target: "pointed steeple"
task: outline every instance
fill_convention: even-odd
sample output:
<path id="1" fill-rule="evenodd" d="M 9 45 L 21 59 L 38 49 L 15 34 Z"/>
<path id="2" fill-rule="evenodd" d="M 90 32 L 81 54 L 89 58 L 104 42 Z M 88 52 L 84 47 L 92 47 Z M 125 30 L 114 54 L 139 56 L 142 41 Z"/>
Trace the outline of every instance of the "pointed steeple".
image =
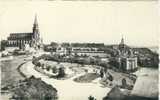
<path id="1" fill-rule="evenodd" d="M 124 43 L 124 39 L 122 34 L 122 36 L 121 41 L 119 45 L 119 49 L 122 55 L 124 55 L 125 51 L 125 47 L 126 47 Z"/>
<path id="2" fill-rule="evenodd" d="M 37 15 L 38 14 L 35 14 L 34 25 L 34 26 L 38 26 Z"/>
<path id="3" fill-rule="evenodd" d="M 33 37 L 38 39 L 40 34 L 39 31 L 38 23 L 37 18 L 37 14 L 35 14 L 35 17 L 33 27 Z"/>
<path id="4" fill-rule="evenodd" d="M 124 39 L 122 34 L 122 38 L 120 44 L 124 44 Z"/>
<path id="5" fill-rule="evenodd" d="M 35 14 L 35 17 L 33 27 L 33 32 L 36 30 L 38 30 L 38 23 L 37 18 L 37 14 Z"/>

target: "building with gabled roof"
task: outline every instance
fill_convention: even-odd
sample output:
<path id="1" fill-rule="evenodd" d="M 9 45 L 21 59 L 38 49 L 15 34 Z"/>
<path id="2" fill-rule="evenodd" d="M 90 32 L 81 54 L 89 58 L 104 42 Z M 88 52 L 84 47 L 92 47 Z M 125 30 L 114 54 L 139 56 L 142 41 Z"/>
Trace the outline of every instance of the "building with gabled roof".
<path id="1" fill-rule="evenodd" d="M 40 49 L 42 45 L 42 39 L 40 38 L 39 25 L 38 27 L 37 15 L 36 15 L 34 20 L 33 29 L 32 27 L 32 32 L 20 33 L 11 33 L 7 39 L 7 47 L 18 47 L 20 49 L 25 49 L 25 45 L 29 45 L 29 46 L 34 48 L 35 49 Z"/>

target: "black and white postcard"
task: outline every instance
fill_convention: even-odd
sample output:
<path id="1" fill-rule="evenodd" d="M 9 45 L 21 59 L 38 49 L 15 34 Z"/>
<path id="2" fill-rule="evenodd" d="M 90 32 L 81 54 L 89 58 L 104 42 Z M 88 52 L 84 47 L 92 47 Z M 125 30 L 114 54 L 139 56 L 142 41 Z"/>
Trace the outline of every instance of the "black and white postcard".
<path id="1" fill-rule="evenodd" d="M 159 74 L 158 67 L 159 63 L 158 42 L 158 32 L 159 34 L 158 25 L 159 20 L 158 11 L 158 0 L 48 0 L 8 0 L 4 1 L 0 0 L 0 5 L 0 60 L 1 78 L 1 100 L 158 100 L 159 93 L 158 86 L 158 78 Z"/>

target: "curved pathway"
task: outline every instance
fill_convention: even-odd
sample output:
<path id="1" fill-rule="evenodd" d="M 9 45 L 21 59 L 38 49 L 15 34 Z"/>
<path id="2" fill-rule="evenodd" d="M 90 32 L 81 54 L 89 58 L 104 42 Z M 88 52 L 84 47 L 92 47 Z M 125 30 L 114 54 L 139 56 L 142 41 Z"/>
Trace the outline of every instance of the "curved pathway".
<path id="1" fill-rule="evenodd" d="M 31 61 L 30 61 L 26 63 L 21 67 L 21 71 L 24 75 L 25 73 L 25 76 L 29 77 L 33 75 L 38 78 L 40 78 L 45 82 L 51 85 L 57 89 L 58 91 L 59 100 L 88 100 L 88 98 L 91 94 L 93 96 L 98 100 L 102 100 L 103 97 L 107 95 L 106 94 L 110 91 L 110 88 L 104 87 L 106 88 L 101 87 L 101 86 L 98 82 L 90 83 L 78 83 L 74 82 L 70 77 L 70 79 L 62 80 L 57 80 L 44 75 L 38 72 L 34 69 L 34 66 Z M 79 76 L 80 74 L 74 77 L 74 78 Z"/>
<path id="2" fill-rule="evenodd" d="M 25 74 L 21 72 L 20 68 L 26 63 L 28 62 L 24 62 L 22 63 L 18 66 L 17 70 L 20 74 L 22 77 L 27 78 Z"/>

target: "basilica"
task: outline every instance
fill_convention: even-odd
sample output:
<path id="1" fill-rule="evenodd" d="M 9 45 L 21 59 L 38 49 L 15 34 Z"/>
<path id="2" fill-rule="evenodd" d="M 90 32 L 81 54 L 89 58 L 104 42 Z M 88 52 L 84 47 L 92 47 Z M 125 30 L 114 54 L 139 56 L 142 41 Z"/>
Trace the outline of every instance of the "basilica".
<path id="1" fill-rule="evenodd" d="M 36 50 L 41 48 L 42 44 L 42 39 L 40 37 L 39 27 L 38 25 L 37 16 L 35 16 L 34 22 L 32 30 L 32 32 L 24 33 L 11 33 L 7 39 L 7 47 L 12 47 L 12 48 L 16 47 L 20 49 L 25 49 L 26 46 L 36 49 Z"/>
<path id="2" fill-rule="evenodd" d="M 120 43 L 118 47 L 118 53 L 117 57 L 118 65 L 119 69 L 125 70 L 128 71 L 128 70 L 132 71 L 137 69 L 138 68 L 137 63 L 137 57 L 134 55 L 133 50 L 124 43 L 124 38 L 122 38 Z"/>

